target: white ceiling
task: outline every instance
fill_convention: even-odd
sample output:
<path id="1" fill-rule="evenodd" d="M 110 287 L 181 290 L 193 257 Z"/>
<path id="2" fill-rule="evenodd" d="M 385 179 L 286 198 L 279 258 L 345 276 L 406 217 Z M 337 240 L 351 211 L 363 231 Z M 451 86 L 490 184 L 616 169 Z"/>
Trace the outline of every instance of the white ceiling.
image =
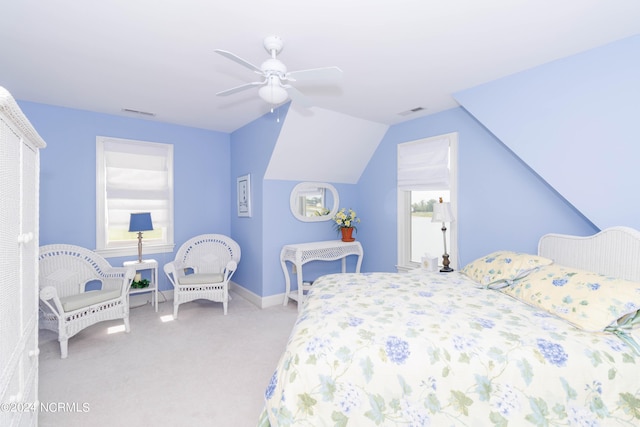
<path id="1" fill-rule="evenodd" d="M 215 53 L 214 49 L 225 49 L 259 66 L 268 56 L 262 45 L 264 37 L 274 34 L 284 39 L 284 48 L 279 57 L 290 71 L 335 65 L 343 69 L 343 81 L 332 86 L 297 85 L 318 107 L 388 125 L 457 106 L 452 93 L 572 54 L 640 33 L 640 0 L 370 0 L 228 0 L 86 0 L 3 0 L 0 34 L 0 85 L 8 89 L 16 99 L 139 118 L 145 117 L 121 111 L 125 108 L 155 113 L 153 120 L 227 132 L 231 132 L 269 111 L 269 106 L 259 99 L 255 88 L 227 97 L 215 97 L 216 92 L 256 80 L 253 72 Z M 409 115 L 398 114 L 420 106 L 427 110 Z"/>

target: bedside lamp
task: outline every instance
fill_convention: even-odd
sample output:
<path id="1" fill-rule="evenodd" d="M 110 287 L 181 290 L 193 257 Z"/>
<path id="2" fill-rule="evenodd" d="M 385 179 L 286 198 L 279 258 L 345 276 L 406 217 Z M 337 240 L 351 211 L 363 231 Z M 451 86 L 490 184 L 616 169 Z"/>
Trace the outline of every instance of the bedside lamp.
<path id="1" fill-rule="evenodd" d="M 138 232 L 138 262 L 142 264 L 142 231 L 149 231 L 153 230 L 153 227 L 150 213 L 146 213 L 131 213 L 130 219 L 129 232 Z"/>
<path id="2" fill-rule="evenodd" d="M 453 272 L 454 270 L 449 267 L 450 263 L 449 258 L 449 254 L 447 253 L 446 242 L 446 228 L 445 223 L 450 222 L 454 220 L 450 204 L 449 202 L 443 202 L 441 197 L 438 203 L 433 205 L 433 211 L 432 222 L 442 222 L 442 227 L 444 247 L 443 262 L 443 267 L 439 272 Z"/>

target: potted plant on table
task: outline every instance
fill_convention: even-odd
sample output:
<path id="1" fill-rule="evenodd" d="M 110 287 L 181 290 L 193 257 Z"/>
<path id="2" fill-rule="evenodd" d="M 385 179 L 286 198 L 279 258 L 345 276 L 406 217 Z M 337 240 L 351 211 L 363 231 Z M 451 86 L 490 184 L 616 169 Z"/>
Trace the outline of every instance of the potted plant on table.
<path id="1" fill-rule="evenodd" d="M 150 281 L 147 279 L 142 279 L 138 281 L 132 281 L 131 288 L 136 289 L 141 289 L 149 287 Z"/>
<path id="2" fill-rule="evenodd" d="M 360 223 L 360 218 L 357 217 L 355 211 L 351 209 L 341 208 L 336 214 L 333 219 L 334 223 L 334 228 L 342 234 L 342 241 L 351 242 L 356 239 L 351 236 L 354 230 L 357 232 L 356 224 Z"/>

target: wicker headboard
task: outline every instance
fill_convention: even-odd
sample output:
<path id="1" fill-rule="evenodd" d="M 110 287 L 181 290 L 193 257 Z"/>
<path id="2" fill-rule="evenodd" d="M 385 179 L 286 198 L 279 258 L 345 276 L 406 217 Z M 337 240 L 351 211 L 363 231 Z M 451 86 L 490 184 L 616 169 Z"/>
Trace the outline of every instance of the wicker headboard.
<path id="1" fill-rule="evenodd" d="M 540 239 L 538 247 L 538 254 L 551 259 L 558 264 L 596 272 L 602 274 L 640 282 L 640 231 L 627 227 L 613 227 L 604 230 L 594 235 L 585 237 L 556 234 L 547 234 Z"/>

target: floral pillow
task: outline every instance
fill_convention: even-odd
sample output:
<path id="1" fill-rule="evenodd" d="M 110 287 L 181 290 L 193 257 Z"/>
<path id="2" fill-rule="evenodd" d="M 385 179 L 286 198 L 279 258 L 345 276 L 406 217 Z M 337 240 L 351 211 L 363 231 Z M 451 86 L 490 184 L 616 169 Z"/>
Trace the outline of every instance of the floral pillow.
<path id="1" fill-rule="evenodd" d="M 630 327 L 638 322 L 640 306 L 640 283 L 602 275 L 596 273 L 555 264 L 542 268 L 510 286 L 502 289 L 501 292 L 508 294 L 530 305 L 539 307 L 568 321 L 577 327 L 587 331 L 617 330 L 621 327 Z"/>
<path id="2" fill-rule="evenodd" d="M 498 251 L 478 259 L 466 265 L 460 272 L 488 288 L 498 288 L 510 284 L 514 281 L 523 278 L 540 267 L 552 264 L 553 260 L 539 256 L 509 251 Z"/>

